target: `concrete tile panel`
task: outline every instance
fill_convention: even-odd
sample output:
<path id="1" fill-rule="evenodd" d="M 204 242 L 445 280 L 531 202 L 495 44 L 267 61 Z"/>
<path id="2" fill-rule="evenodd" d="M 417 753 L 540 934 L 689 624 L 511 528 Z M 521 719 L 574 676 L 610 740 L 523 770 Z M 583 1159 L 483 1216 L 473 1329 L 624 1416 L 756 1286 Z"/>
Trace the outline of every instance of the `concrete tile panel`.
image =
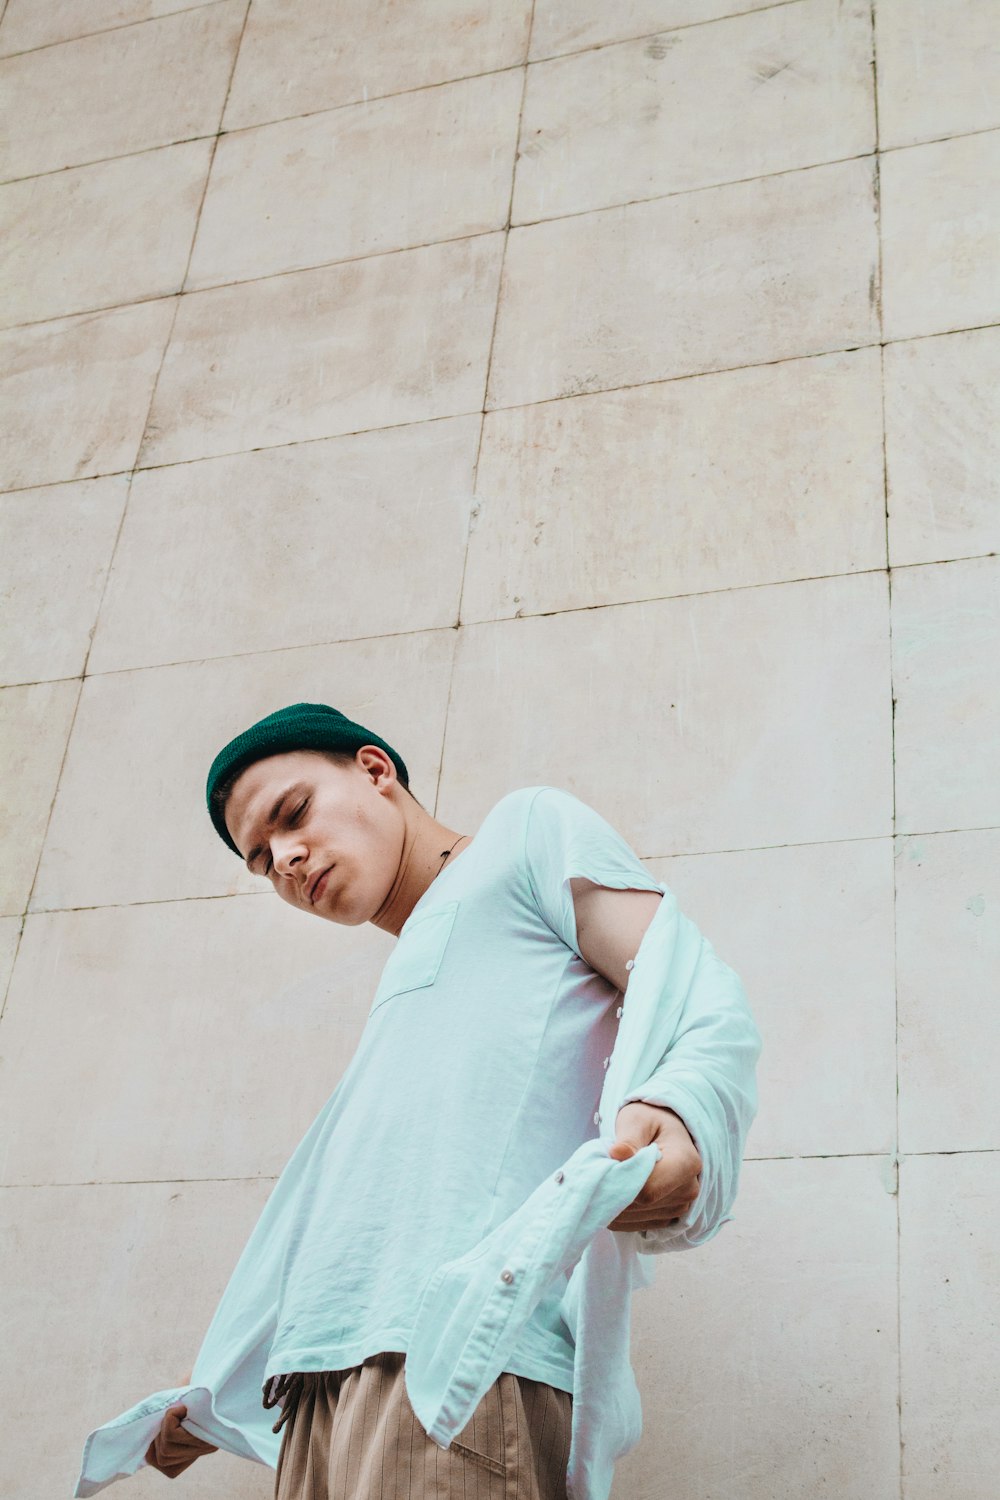
<path id="1" fill-rule="evenodd" d="M 0 1189 L 0 1285 L 14 1290 L 16 1303 L 8 1297 L 2 1314 L 6 1354 L 0 1370 L 0 1393 L 11 1429 L 0 1449 L 0 1488 L 6 1500 L 28 1500 L 73 1494 L 87 1434 L 154 1391 L 179 1384 L 190 1371 L 217 1302 L 273 1186 L 271 1179 L 201 1183 L 174 1182 Z M 182 1474 L 183 1494 L 193 1500 L 272 1500 L 275 1475 L 270 1469 L 219 1451 L 201 1458 Z M 118 1484 L 137 1500 L 161 1500 L 166 1477 L 148 1467 Z"/>
<path id="2" fill-rule="evenodd" d="M 894 566 L 941 561 L 1000 550 L 1000 330 L 994 327 L 892 344 L 885 347 L 885 412 L 890 560 Z"/>
<path id="3" fill-rule="evenodd" d="M 612 7 L 599 0 L 536 0 L 532 29 L 530 56 L 534 58 L 575 51 L 624 39 L 650 35 L 660 30 L 691 26 L 718 18 L 765 8 L 773 4 L 775 0 L 622 0 Z"/>
<path id="4" fill-rule="evenodd" d="M 246 0 L 223 1 L 11 57 L 0 63 L 0 180 L 25 177 L 216 133 L 246 11 Z"/>
<path id="5" fill-rule="evenodd" d="M 1000 320 L 1000 129 L 981 134 L 884 153 L 881 159 L 881 227 L 883 250 L 883 314 L 886 340 L 896 340 L 986 325 Z"/>
<path id="6" fill-rule="evenodd" d="M 764 1044 L 757 1072 L 759 1107 L 747 1144 L 747 1157 L 826 1155 L 893 1151 L 896 1131 L 896 1004 L 893 941 L 893 852 L 890 838 L 709 854 L 649 861 L 655 876 L 669 885 L 680 905 L 742 981 Z"/>
<path id="7" fill-rule="evenodd" d="M 905 1152 L 1000 1149 L 1000 1106 L 994 1081 L 1000 1043 L 1000 829 L 898 837 L 896 858 L 900 1097 L 900 1148 Z"/>
<path id="8" fill-rule="evenodd" d="M 221 136 L 215 158 L 187 284 L 190 289 L 258 277 L 502 228 L 506 223 L 523 82 L 521 70 L 510 70 Z"/>
<path id="9" fill-rule="evenodd" d="M 128 478 L 121 475 L 0 495 L 0 551 L 5 561 L 5 583 L 0 599 L 0 681 L 8 685 L 75 676 L 83 670 L 127 494 Z"/>
<path id="10" fill-rule="evenodd" d="M 509 235 L 486 407 L 495 408 L 876 342 L 877 263 L 871 159 L 859 159 L 514 229 Z"/>
<path id="11" fill-rule="evenodd" d="M 43 7 L 34 0 L 8 0 L 0 28 L 0 55 L 23 51 L 194 7 L 191 0 L 88 0 L 84 8 L 78 0 L 47 0 Z"/>
<path id="12" fill-rule="evenodd" d="M 453 625 L 457 614 L 481 417 L 473 415 L 138 472 L 133 481 L 129 505 L 89 664 L 95 672 L 354 639 Z"/>
<path id="13" fill-rule="evenodd" d="M 440 630 L 356 642 L 253 654 L 87 678 L 43 856 L 32 909 L 142 902 L 271 890 L 270 882 L 252 875 L 215 832 L 205 804 L 205 784 L 210 764 L 223 745 L 258 719 L 280 707 L 300 701 L 329 703 L 395 745 L 407 766 L 414 795 L 433 811 L 455 632 Z M 94 798 L 95 783 L 115 788 L 114 798 Z"/>
<path id="14" fill-rule="evenodd" d="M 481 410 L 504 235 L 499 232 L 184 296 L 157 387 L 140 458 L 144 467 Z"/>
<path id="15" fill-rule="evenodd" d="M 0 283 L 0 326 L 31 322 L 103 307 L 117 306 L 179 291 L 183 282 L 213 144 L 203 140 L 10 183 L 0 187 L 0 231 L 6 245 L 4 282 Z"/>
<path id="16" fill-rule="evenodd" d="M 894 571 L 892 586 L 892 645 L 895 712 L 896 831 L 918 833 L 995 826 L 1000 820 L 1000 559 L 993 557 Z"/>
<path id="17" fill-rule="evenodd" d="M 1000 10 L 994 0 L 879 0 L 874 7 L 878 81 L 880 145 L 884 148 L 906 145 L 1000 126 Z"/>
<path id="18" fill-rule="evenodd" d="M 0 873 L 0 914 L 17 914 L 24 910 L 33 881 L 80 689 L 76 679 L 2 688 L 0 692 L 0 758 L 4 779 L 3 818 L 0 827 L 4 856 Z"/>
<path id="19" fill-rule="evenodd" d="M 276 1176 L 336 1085 L 359 1041 L 374 989 L 395 940 L 367 924 L 349 928 L 293 908 L 270 891 L 226 900 L 188 900 L 35 915 L 27 919 L 0 1032 L 0 1051 L 7 1080 L 0 1106 L 0 1125 L 5 1143 L 4 1181 L 9 1184 Z"/>
<path id="20" fill-rule="evenodd" d="M 705 186 L 761 176 L 871 152 L 875 147 L 874 91 L 872 86 L 870 9 L 867 0 L 806 0 L 802 2 L 539 63 L 529 68 L 511 222 L 520 224 Z"/>
<path id="21" fill-rule="evenodd" d="M 1000 1391 L 996 1353 L 1000 1306 L 1000 1154 L 988 1153 L 960 1156 L 906 1157 L 900 1165 L 900 1289 L 902 1390 L 903 1483 L 906 1500 L 939 1500 L 943 1495 L 958 1494 L 965 1500 L 992 1500 L 996 1492 L 996 1420 Z"/>
<path id="22" fill-rule="evenodd" d="M 501 6 L 486 0 L 413 0 L 405 6 L 382 0 L 360 7 L 351 0 L 256 0 L 251 10 L 224 118 L 227 131 L 519 65 L 525 61 L 531 10 L 530 0 L 509 0 Z"/>
<path id="23" fill-rule="evenodd" d="M 633 1362 L 644 1407 L 643 1441 L 617 1465 L 613 1497 L 661 1494 L 666 1474 L 671 1500 L 795 1500 L 826 1494 L 845 1500 L 868 1500 L 899 1495 L 895 1186 L 886 1157 L 839 1158 L 745 1163 L 733 1218 L 711 1242 L 693 1251 L 664 1257 L 654 1286 L 637 1291 L 633 1304 Z"/>
<path id="24" fill-rule="evenodd" d="M 891 724 L 887 592 L 884 575 L 866 574 L 470 626 L 460 634 L 442 770 L 440 815 L 458 828 L 481 817 L 498 797 L 515 786 L 554 783 L 580 796 L 610 821 L 643 857 L 880 836 L 891 830 Z"/>
<path id="25" fill-rule="evenodd" d="M 885 567 L 885 533 L 880 361 L 876 347 L 492 412 L 485 418 L 462 607 L 465 622 Z"/>
<path id="26" fill-rule="evenodd" d="M 0 490 L 12 490 L 126 470 L 134 464 L 154 385 L 174 315 L 174 301 L 166 299 L 0 332 L 0 427 L 6 438 L 0 450 Z"/>

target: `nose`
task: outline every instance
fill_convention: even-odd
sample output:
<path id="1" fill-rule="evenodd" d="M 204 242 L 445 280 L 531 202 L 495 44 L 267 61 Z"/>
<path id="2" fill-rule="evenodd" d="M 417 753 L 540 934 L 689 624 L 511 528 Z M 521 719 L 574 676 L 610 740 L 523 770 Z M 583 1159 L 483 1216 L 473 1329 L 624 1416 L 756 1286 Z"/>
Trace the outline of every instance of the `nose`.
<path id="1" fill-rule="evenodd" d="M 307 851 L 300 840 L 290 839 L 283 841 L 275 839 L 272 843 L 272 859 L 275 872 L 282 875 L 291 875 L 300 863 L 307 858 Z"/>

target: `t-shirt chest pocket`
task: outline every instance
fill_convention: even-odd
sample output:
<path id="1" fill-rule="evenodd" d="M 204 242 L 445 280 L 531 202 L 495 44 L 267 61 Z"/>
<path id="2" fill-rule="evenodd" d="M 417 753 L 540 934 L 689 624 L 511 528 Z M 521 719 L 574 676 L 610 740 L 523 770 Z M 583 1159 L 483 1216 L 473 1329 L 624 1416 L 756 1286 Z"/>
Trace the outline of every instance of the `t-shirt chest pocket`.
<path id="1" fill-rule="evenodd" d="M 389 999 L 401 994 L 429 986 L 434 983 L 449 940 L 459 904 L 456 900 L 438 907 L 408 923 L 384 966 L 370 1010 L 371 1014 Z"/>

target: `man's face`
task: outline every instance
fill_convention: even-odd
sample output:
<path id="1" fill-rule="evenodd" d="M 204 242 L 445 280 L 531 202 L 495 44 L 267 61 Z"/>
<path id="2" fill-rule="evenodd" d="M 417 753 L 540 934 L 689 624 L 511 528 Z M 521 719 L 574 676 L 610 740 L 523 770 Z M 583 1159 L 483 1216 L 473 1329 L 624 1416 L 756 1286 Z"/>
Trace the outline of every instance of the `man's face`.
<path id="1" fill-rule="evenodd" d="M 404 844 L 405 822 L 397 801 L 401 789 L 395 780 L 391 760 L 375 747 L 364 747 L 351 765 L 333 762 L 315 751 L 295 751 L 267 757 L 248 766 L 237 780 L 226 803 L 225 816 L 229 832 L 252 872 L 269 878 L 282 899 L 310 913 L 350 926 L 371 920 L 383 906 L 399 870 Z"/>

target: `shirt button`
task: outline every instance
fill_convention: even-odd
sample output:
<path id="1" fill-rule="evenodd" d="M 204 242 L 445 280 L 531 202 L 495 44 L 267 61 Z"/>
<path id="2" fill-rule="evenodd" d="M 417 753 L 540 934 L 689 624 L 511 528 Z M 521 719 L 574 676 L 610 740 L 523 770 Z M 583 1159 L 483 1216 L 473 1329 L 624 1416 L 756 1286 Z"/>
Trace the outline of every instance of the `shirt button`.
<path id="1" fill-rule="evenodd" d="M 500 1274 L 500 1279 L 507 1284 L 513 1283 L 514 1278 L 514 1273 L 508 1269 L 504 1269 Z"/>
<path id="2" fill-rule="evenodd" d="M 627 961 L 625 966 L 627 971 L 631 971 L 634 967 L 635 962 L 634 958 Z"/>
<path id="3" fill-rule="evenodd" d="M 619 1005 L 616 1011 L 616 1017 L 620 1019 L 623 1013 L 623 1006 Z"/>
<path id="4" fill-rule="evenodd" d="M 600 1112 L 595 1112 L 593 1119 L 595 1124 L 599 1124 L 601 1120 Z"/>
<path id="5" fill-rule="evenodd" d="M 609 1067 L 610 1057 L 604 1059 L 603 1064 L 603 1068 L 606 1069 Z"/>
<path id="6" fill-rule="evenodd" d="M 564 1173 L 560 1169 L 555 1175 L 555 1181 L 558 1183 L 562 1183 L 564 1179 Z"/>

